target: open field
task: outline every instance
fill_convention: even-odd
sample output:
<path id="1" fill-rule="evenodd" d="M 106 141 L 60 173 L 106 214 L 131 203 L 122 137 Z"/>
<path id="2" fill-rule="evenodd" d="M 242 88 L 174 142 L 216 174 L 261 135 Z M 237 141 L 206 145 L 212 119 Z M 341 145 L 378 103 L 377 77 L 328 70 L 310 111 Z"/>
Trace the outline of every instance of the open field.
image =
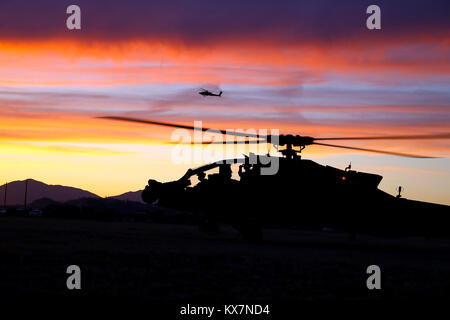
<path id="1" fill-rule="evenodd" d="M 194 226 L 143 223 L 105 222 L 8 217 L 2 216 L 0 222 L 0 295 L 9 297 L 28 296 L 63 296 L 67 295 L 125 297 L 134 299 L 185 302 L 204 301 L 219 302 L 232 299 L 236 301 L 319 300 L 349 299 L 354 300 L 379 299 L 444 299 L 449 296 L 450 280 L 450 239 L 399 238 L 377 238 L 370 236 L 358 236 L 357 241 L 348 241 L 346 234 L 292 230 L 265 230 L 265 242 L 258 244 L 240 242 L 234 229 L 225 227 L 216 235 L 202 233 Z M 82 272 L 82 290 L 75 293 L 66 289 L 66 267 L 73 264 L 80 265 Z M 382 289 L 376 292 L 366 289 L 366 267 L 373 264 L 380 265 L 382 272 Z"/>

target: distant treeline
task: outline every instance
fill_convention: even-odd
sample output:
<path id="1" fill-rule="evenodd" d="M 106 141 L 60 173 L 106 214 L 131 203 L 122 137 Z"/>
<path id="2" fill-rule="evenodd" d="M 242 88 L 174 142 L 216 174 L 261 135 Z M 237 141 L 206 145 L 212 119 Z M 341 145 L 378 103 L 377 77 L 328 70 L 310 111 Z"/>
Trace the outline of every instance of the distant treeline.
<path id="1" fill-rule="evenodd" d="M 31 203 L 26 209 L 19 207 L 9 207 L 5 214 L 14 216 L 28 216 L 31 210 L 41 210 L 43 217 L 52 218 L 93 220 L 110 221 L 150 221 L 160 223 L 173 223 L 190 224 L 197 223 L 191 214 L 184 212 L 180 212 L 168 209 L 165 209 L 134 201 L 120 200 L 112 198 L 83 198 L 62 203 L 48 198 L 41 198 Z"/>

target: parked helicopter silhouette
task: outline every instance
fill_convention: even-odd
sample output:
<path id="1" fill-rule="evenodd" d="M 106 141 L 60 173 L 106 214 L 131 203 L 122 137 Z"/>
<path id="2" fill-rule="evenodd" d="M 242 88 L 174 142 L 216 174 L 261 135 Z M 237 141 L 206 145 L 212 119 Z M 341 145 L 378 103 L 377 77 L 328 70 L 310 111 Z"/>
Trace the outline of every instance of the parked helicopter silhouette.
<path id="1" fill-rule="evenodd" d="M 308 136 L 292 135 L 263 135 L 202 128 L 200 130 L 247 138 L 233 143 L 269 143 L 274 145 L 282 156 L 260 155 L 251 154 L 242 158 L 229 159 L 208 164 L 195 169 L 189 169 L 184 176 L 175 181 L 163 183 L 150 179 L 142 194 L 142 199 L 148 203 L 195 213 L 202 225 L 212 230 L 216 229 L 218 222 L 231 223 L 246 239 L 255 240 L 262 238 L 261 228 L 286 226 L 313 229 L 331 228 L 348 231 L 353 238 L 357 231 L 381 234 L 403 234 L 440 235 L 448 233 L 444 222 L 450 213 L 450 206 L 411 200 L 391 195 L 377 188 L 383 177 L 376 174 L 355 171 L 349 166 L 344 170 L 322 165 L 310 160 L 301 159 L 301 152 L 308 145 L 317 145 L 416 158 L 433 158 L 425 155 L 395 152 L 325 143 L 321 141 L 336 140 L 392 140 L 427 139 L 450 139 L 450 134 L 343 137 L 316 138 Z M 196 130 L 193 126 L 124 117 L 100 117 L 106 119 Z M 279 168 L 275 175 L 261 175 L 263 168 L 274 159 L 279 160 Z M 232 165 L 239 165 L 239 180 L 232 179 Z M 190 179 L 196 175 L 199 182 L 192 187 Z M 219 169 L 219 173 L 205 174 L 215 168 Z M 226 141 L 211 144 L 230 143 Z"/>
<path id="2" fill-rule="evenodd" d="M 205 97 L 206 96 L 214 96 L 221 97 L 223 92 L 221 91 L 217 94 L 215 94 L 205 89 L 201 88 L 201 92 L 200 90 L 199 94 Z"/>

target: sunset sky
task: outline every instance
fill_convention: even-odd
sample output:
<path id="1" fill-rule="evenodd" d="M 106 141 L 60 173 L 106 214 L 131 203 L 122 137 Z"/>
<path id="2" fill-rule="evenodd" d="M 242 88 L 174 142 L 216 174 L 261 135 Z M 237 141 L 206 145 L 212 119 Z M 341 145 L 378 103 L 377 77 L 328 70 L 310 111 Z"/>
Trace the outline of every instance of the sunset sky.
<path id="1" fill-rule="evenodd" d="M 192 125 L 194 120 L 202 120 L 205 127 L 228 129 L 279 129 L 281 133 L 291 133 L 319 137 L 365 135 L 424 134 L 450 133 L 450 1 L 374 1 L 229 0 L 225 1 L 203 0 L 154 1 L 60 0 L 1 0 L 0 5 L 0 183 L 31 178 L 47 183 L 74 186 L 105 196 L 142 189 L 149 178 L 167 181 L 181 177 L 188 168 L 199 164 L 177 164 L 172 161 L 171 129 L 96 119 L 100 116 L 127 116 Z M 397 186 L 403 185 L 406 198 L 450 204 L 450 140 L 424 141 L 349 141 L 348 145 L 443 157 L 438 159 L 412 159 L 311 146 L 304 151 L 304 157 L 344 169 L 351 160 L 353 169 L 384 175 L 380 188 L 394 195 Z M 382 30 L 368 30 L 366 9 L 371 3 L 381 7 Z M 71 3 L 81 7 L 81 30 L 68 30 L 66 9 Z M 200 88 L 225 92 L 221 98 L 203 97 L 197 94 Z"/>

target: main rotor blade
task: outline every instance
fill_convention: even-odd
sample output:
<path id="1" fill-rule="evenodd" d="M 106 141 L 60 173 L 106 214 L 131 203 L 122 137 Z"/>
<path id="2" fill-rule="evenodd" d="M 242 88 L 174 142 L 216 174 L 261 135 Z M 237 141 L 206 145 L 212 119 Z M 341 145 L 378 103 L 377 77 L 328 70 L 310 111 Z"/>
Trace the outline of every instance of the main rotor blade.
<path id="1" fill-rule="evenodd" d="M 104 117 L 98 117 L 96 118 L 104 119 L 130 122 L 147 124 L 163 126 L 169 127 L 186 129 L 191 130 L 200 130 L 204 132 L 207 131 L 211 132 L 224 134 L 228 135 L 245 137 L 262 138 L 267 138 L 266 136 L 248 133 L 231 131 L 214 129 L 204 128 L 197 128 L 193 126 L 183 125 L 171 123 L 156 121 L 148 120 L 133 118 L 126 117 L 110 116 L 106 116 Z"/>
<path id="2" fill-rule="evenodd" d="M 247 140 L 235 141 L 229 140 L 231 141 L 205 141 L 197 142 L 185 143 L 181 142 L 171 141 L 170 144 L 174 144 L 193 145 L 218 145 L 245 144 L 249 144 L 270 143 L 266 140 Z"/>
<path id="3" fill-rule="evenodd" d="M 409 140 L 432 139 L 450 139 L 450 133 L 445 133 L 443 134 L 418 135 L 405 135 L 383 136 L 376 136 L 354 137 L 342 137 L 322 138 L 314 138 L 315 141 L 324 140 Z"/>
<path id="4" fill-rule="evenodd" d="M 416 158 L 436 158 L 438 157 L 434 157 L 426 156 L 422 155 L 410 154 L 395 152 L 386 151 L 373 149 L 354 147 L 338 145 L 331 144 L 319 143 L 314 142 L 313 144 L 331 147 L 347 149 L 362 151 L 376 153 L 392 155 L 405 157 Z"/>

